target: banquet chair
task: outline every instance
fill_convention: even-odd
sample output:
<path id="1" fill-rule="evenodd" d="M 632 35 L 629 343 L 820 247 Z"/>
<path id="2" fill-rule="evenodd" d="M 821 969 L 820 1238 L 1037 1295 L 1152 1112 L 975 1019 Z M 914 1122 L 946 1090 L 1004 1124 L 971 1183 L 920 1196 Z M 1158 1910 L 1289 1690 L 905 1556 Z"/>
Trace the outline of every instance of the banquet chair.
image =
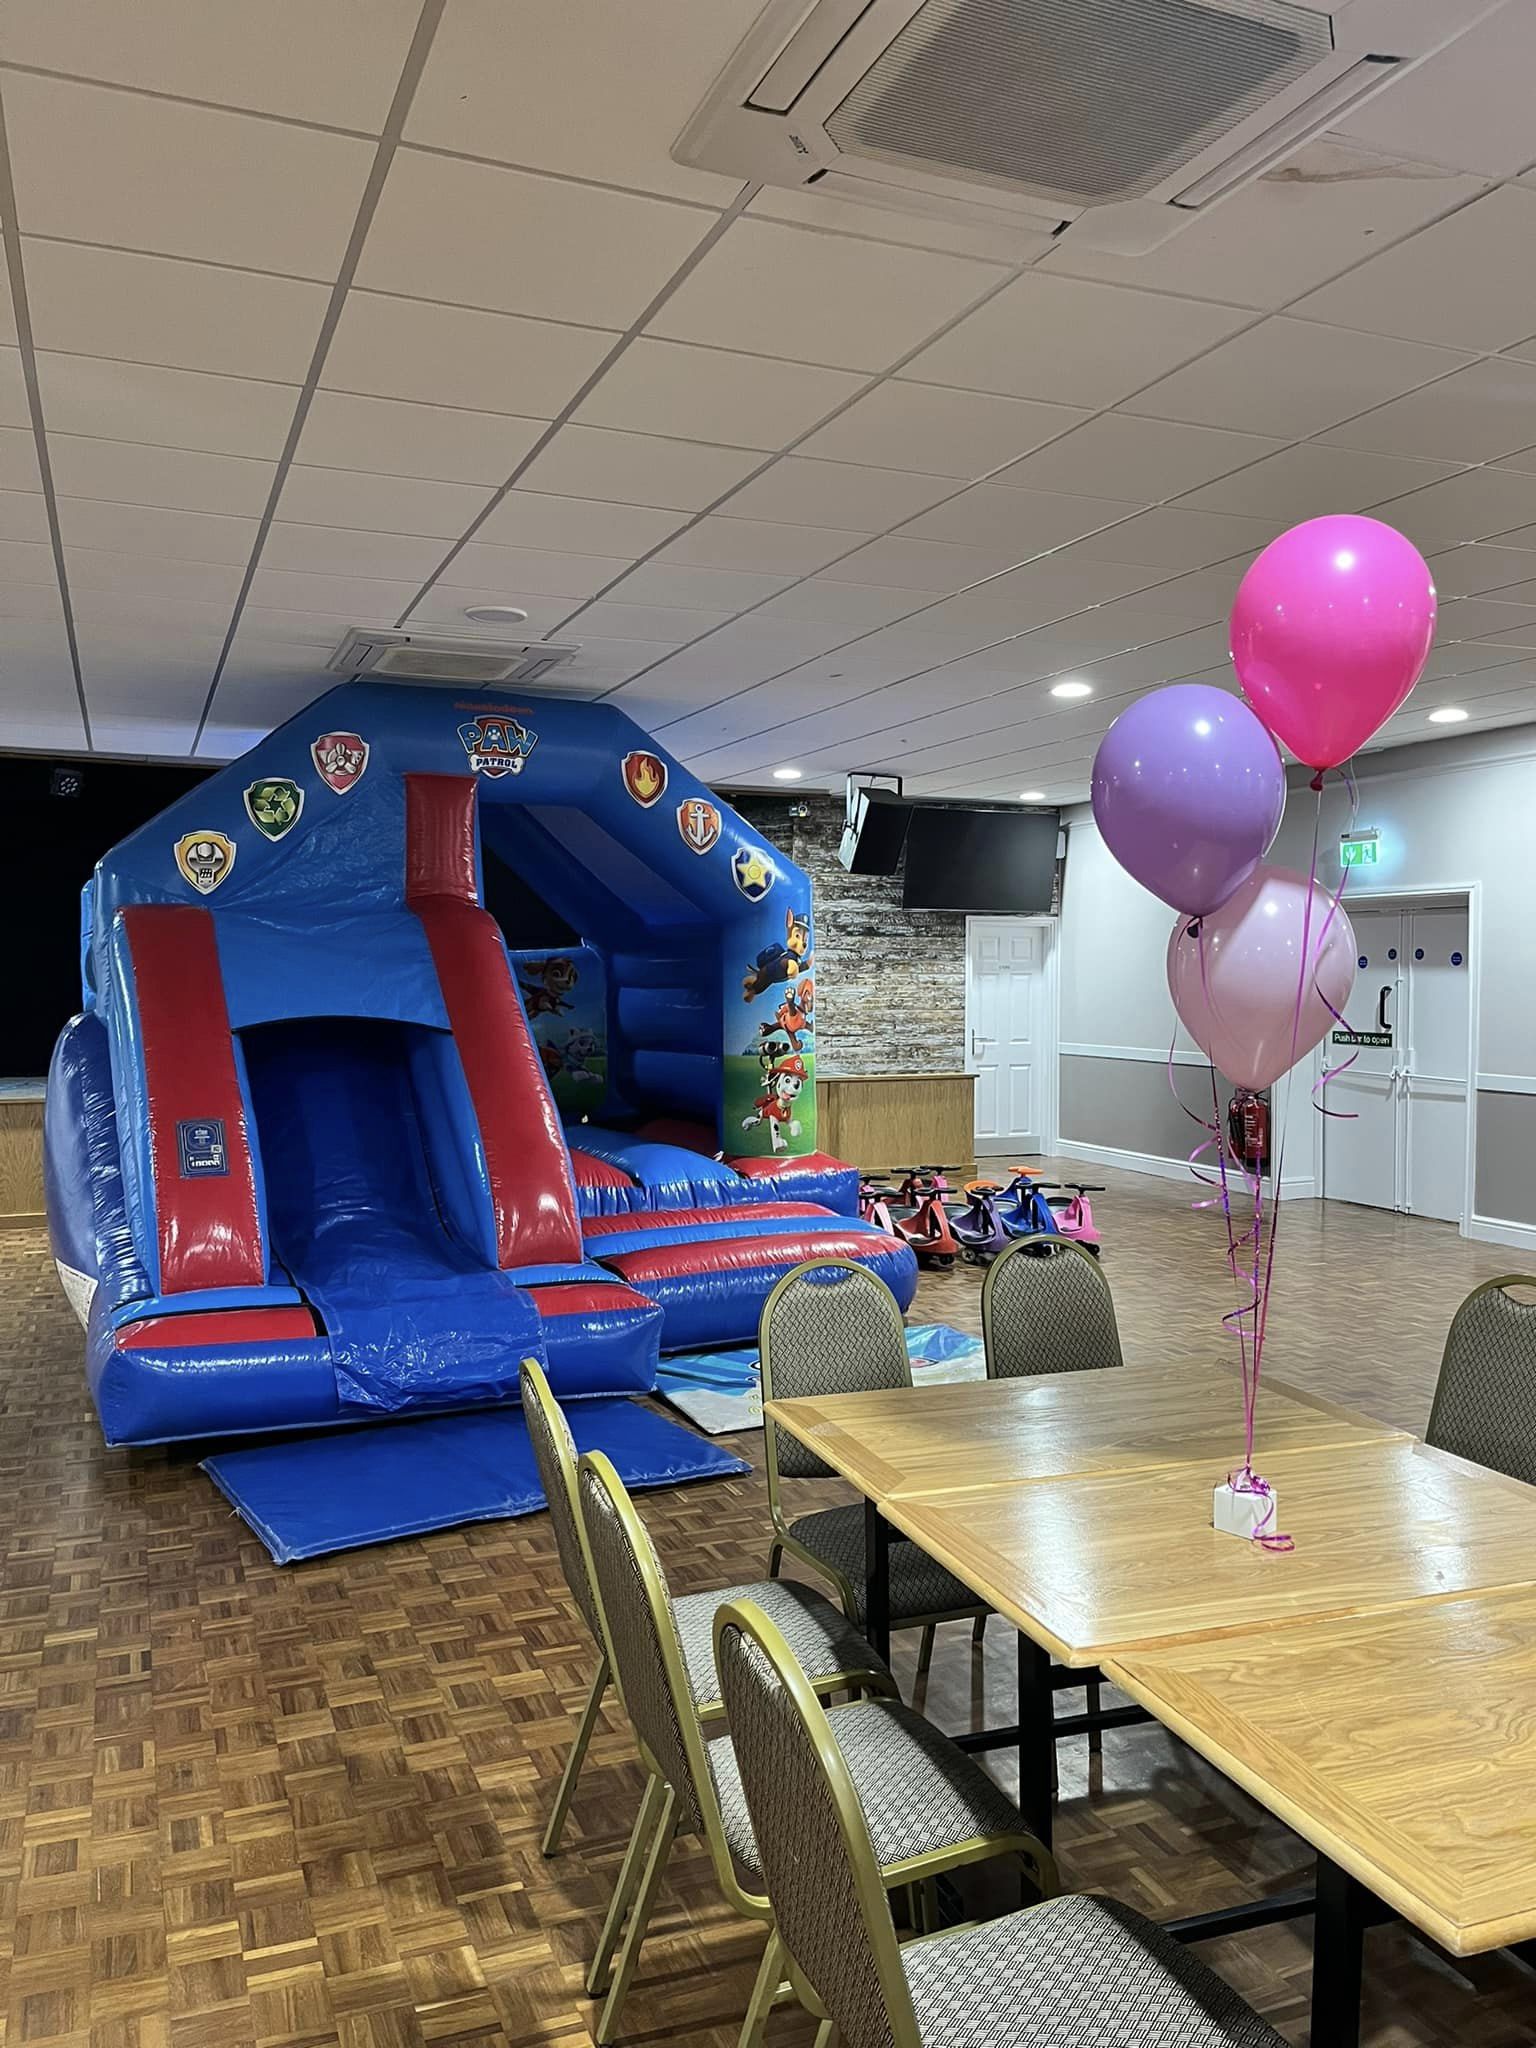
<path id="1" fill-rule="evenodd" d="M 1524 1482 L 1536 1485 L 1536 1303 L 1514 1299 L 1511 1289 L 1536 1291 L 1536 1276 L 1506 1275 L 1489 1280 L 1473 1290 L 1458 1308 L 1447 1335 L 1425 1442 Z"/>
<path id="2" fill-rule="evenodd" d="M 710 1732 L 697 1711 L 672 1597 L 647 1531 L 609 1459 L 590 1452 L 579 1461 L 580 1499 L 596 1586 L 618 1682 L 647 1774 L 645 1794 L 586 1988 L 606 1998 L 595 2032 L 599 2044 L 613 2040 L 667 1862 L 677 1837 L 703 1837 L 720 1893 L 741 1913 L 769 1924 L 769 1935 L 740 2035 L 740 2048 L 759 2048 L 769 2011 L 789 1993 L 781 1984 L 784 1959 L 762 1884 L 758 1852 L 729 1734 Z M 990 1776 L 914 1711 L 888 1695 L 834 1708 L 829 1724 L 871 1816 L 876 1885 L 910 1887 L 919 1899 L 931 1878 L 966 1864 L 1009 1854 L 1023 1859 L 1040 1894 L 1055 1888 L 1055 1865 Z"/>
<path id="3" fill-rule="evenodd" d="M 982 1287 L 981 1316 L 987 1375 L 997 1379 L 1119 1367 L 1123 1361 L 1110 1286 L 1097 1259 L 1082 1247 L 1058 1234 L 1038 1233 L 1017 1239 L 988 1268 Z"/>
<path id="4" fill-rule="evenodd" d="M 577 1731 L 560 1779 L 542 1843 L 546 1857 L 558 1852 L 576 1786 L 613 1672 L 593 1577 L 577 1488 L 577 1454 L 566 1420 L 538 1363 L 526 1358 L 520 1368 L 523 1413 L 551 1518 L 562 1570 L 577 1608 L 596 1649 L 598 1661 Z M 762 1582 L 685 1596 L 675 1603 L 687 1674 L 696 1705 L 706 1719 L 720 1715 L 712 1642 L 714 1608 L 726 1598 L 748 1595 L 762 1602 L 784 1630 L 816 1690 L 893 1689 L 886 1667 L 841 1610 L 810 1588 L 786 1582 Z"/>
<path id="5" fill-rule="evenodd" d="M 886 1284 L 862 1266 L 846 1259 L 824 1258 L 801 1263 L 779 1281 L 765 1303 L 758 1326 L 763 1400 L 911 1387 L 912 1375 L 901 1311 Z M 776 1578 L 786 1552 L 831 1581 L 849 1617 L 863 1624 L 867 1610 L 864 1507 L 859 1503 L 817 1510 L 790 1520 L 783 1504 L 782 1479 L 835 1479 L 834 1470 L 777 1424 L 765 1425 L 767 1484 L 774 1535 L 769 1561 L 769 1577 Z M 891 1629 L 922 1627 L 919 1672 L 928 1668 L 937 1622 L 986 1615 L 985 1603 L 915 1544 L 898 1543 L 889 1552 Z"/>
<path id="6" fill-rule="evenodd" d="M 1106 2048 L 1106 2044 L 1154 2043 L 1159 2048 L 1283 2048 L 1282 2038 L 1230 1987 L 1156 1925 L 1116 1902 L 1084 1895 L 1058 1895 L 995 1920 L 899 1944 L 872 1840 L 877 1827 L 828 1718 L 801 1680 L 773 1624 L 750 1603 L 730 1603 L 715 1619 L 716 1653 L 742 1788 L 792 1984 L 823 2024 L 818 2044 L 836 2040 L 840 2048 Z"/>

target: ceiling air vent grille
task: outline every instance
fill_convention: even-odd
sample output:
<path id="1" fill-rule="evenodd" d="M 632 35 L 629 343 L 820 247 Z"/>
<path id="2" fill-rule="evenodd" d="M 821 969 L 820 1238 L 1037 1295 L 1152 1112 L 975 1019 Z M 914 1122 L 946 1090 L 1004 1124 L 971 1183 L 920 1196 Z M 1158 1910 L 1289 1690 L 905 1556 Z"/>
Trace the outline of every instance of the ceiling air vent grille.
<path id="1" fill-rule="evenodd" d="M 325 666 L 332 671 L 351 677 L 371 675 L 412 681 L 483 685 L 532 681 L 571 661 L 579 650 L 573 646 L 548 643 L 508 643 L 462 635 L 442 635 L 386 629 L 351 629 Z"/>
<path id="2" fill-rule="evenodd" d="M 1216 7 L 1185 0 L 927 0 L 825 121 L 826 132 L 844 155 L 1001 188 L 1053 194 L 1069 205 L 1089 206 L 1141 197 L 1308 72 L 1333 49 L 1328 16 L 1281 0 L 1228 0 Z"/>

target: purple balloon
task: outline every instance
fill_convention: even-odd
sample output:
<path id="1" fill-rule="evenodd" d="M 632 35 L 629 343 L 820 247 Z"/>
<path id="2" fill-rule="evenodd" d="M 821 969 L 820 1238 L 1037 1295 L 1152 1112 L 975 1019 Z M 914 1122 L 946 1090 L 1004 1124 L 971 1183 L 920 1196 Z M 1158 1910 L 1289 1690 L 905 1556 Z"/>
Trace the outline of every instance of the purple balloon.
<path id="1" fill-rule="evenodd" d="M 1160 688 L 1139 699 L 1116 719 L 1099 746 L 1092 771 L 1092 808 L 1103 839 L 1120 864 L 1149 890 L 1180 912 L 1202 916 L 1225 902 L 1262 861 L 1278 830 L 1285 799 L 1284 771 L 1274 740 L 1259 719 L 1240 698 L 1208 685 L 1185 683 Z"/>

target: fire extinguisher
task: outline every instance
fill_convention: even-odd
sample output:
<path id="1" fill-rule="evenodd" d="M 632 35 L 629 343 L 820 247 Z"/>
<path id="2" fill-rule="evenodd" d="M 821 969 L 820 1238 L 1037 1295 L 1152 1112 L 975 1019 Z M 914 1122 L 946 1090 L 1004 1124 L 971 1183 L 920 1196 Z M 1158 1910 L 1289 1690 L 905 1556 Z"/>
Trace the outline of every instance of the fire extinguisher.
<path id="1" fill-rule="evenodd" d="M 1262 1174 L 1268 1171 L 1270 1105 L 1267 1097 L 1244 1091 L 1232 1097 L 1228 1111 L 1229 1140 L 1233 1153 L 1253 1172 Z"/>

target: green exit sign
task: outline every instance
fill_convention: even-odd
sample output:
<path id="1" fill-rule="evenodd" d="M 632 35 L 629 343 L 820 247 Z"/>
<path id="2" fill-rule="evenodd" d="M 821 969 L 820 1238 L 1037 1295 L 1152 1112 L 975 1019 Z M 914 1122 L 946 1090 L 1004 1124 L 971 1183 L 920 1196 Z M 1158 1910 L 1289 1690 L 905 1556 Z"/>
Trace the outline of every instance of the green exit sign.
<path id="1" fill-rule="evenodd" d="M 1340 835 L 1340 866 L 1347 868 L 1374 865 L 1378 862 L 1379 835 L 1374 831 L 1350 835 Z"/>

